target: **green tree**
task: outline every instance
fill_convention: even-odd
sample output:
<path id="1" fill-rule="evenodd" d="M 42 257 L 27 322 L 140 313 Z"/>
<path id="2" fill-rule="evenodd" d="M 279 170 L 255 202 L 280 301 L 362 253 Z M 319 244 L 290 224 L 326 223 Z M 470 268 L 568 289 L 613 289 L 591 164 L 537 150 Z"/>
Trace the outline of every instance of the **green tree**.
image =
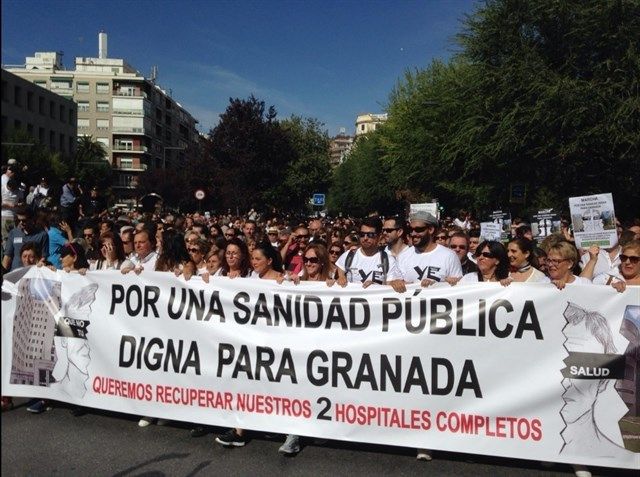
<path id="1" fill-rule="evenodd" d="M 322 129 L 324 125 L 316 119 L 309 118 L 305 119 L 297 116 L 293 116 L 287 120 L 281 121 L 280 126 L 286 134 L 294 151 L 294 156 L 287 168 L 280 186 L 275 192 L 280 204 L 288 210 L 301 211 L 305 207 L 312 193 L 326 193 L 328 188 L 330 175 L 329 150 L 329 139 L 327 131 Z"/>
<path id="2" fill-rule="evenodd" d="M 208 158 L 212 161 L 216 188 L 219 192 L 223 208 L 247 210 L 251 207 L 262 209 L 273 206 L 278 206 L 287 199 L 276 193 L 288 166 L 294 157 L 294 151 L 288 138 L 276 119 L 277 114 L 273 105 L 265 110 L 265 103 L 251 96 L 247 100 L 231 99 L 226 111 L 221 115 L 219 124 L 211 131 Z"/>
<path id="3" fill-rule="evenodd" d="M 589 1 L 551 2 L 539 0 L 493 0 L 483 4 L 466 19 L 457 40 L 462 50 L 448 63 L 436 61 L 423 70 L 407 73 L 389 96 L 389 120 L 383 131 L 384 159 L 389 167 L 393 188 L 438 197 L 444 203 L 478 210 L 507 205 L 509 197 L 509 184 L 524 183 L 529 190 L 528 201 L 523 210 L 554 206 L 567 208 L 567 197 L 602 192 L 613 192 L 618 215 L 633 215 L 640 181 L 640 59 L 637 40 L 640 36 L 640 3 L 633 1 Z"/>
<path id="4" fill-rule="evenodd" d="M 374 212 L 382 214 L 392 214 L 400 212 L 402 208 L 397 196 L 389 181 L 390 174 L 388 165 L 383 160 L 384 152 L 382 128 L 358 139 L 346 159 L 334 171 L 333 182 L 329 192 L 329 210 L 334 214 L 341 212 L 357 216 L 364 216 Z"/>

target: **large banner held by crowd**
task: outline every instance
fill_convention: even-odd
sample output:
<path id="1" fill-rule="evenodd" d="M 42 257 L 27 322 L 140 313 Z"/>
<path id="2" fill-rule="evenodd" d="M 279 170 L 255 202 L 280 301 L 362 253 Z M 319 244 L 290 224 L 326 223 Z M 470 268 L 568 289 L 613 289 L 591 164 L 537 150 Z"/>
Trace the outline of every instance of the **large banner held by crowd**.
<path id="1" fill-rule="evenodd" d="M 121 274 L 116 271 L 79 275 L 34 268 L 4 276 L 2 300 L 2 394 L 52 399 L 100 409 L 207 424 L 354 441 L 548 461 L 626 468 L 640 468 L 640 456 L 634 439 L 625 440 L 627 421 L 638 424 L 638 339 L 640 327 L 640 290 L 635 286 L 620 294 L 605 286 L 568 286 L 563 291 L 546 284 L 486 284 L 450 287 L 444 283 L 425 289 L 412 286 L 402 295 L 376 284 L 366 289 L 354 284 L 344 288 L 308 283 L 295 284 L 253 279 L 213 279 L 207 284 L 198 279 L 185 280 L 166 273 Z"/>

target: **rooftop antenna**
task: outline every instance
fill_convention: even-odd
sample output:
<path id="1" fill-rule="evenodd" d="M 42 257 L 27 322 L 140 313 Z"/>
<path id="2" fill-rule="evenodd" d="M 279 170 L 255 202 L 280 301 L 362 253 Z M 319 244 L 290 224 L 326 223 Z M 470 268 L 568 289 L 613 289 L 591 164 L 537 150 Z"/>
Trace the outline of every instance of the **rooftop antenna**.
<path id="1" fill-rule="evenodd" d="M 158 72 L 158 67 L 155 65 L 153 65 L 151 71 L 150 79 L 154 84 L 156 80 Z"/>

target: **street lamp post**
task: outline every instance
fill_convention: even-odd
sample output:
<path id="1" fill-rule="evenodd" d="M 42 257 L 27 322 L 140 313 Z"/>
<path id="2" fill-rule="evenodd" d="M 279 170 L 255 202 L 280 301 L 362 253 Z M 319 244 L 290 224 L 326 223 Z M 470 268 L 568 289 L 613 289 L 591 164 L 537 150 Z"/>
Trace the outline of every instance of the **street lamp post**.
<path id="1" fill-rule="evenodd" d="M 171 146 L 169 147 L 164 147 L 163 150 L 163 169 L 166 169 L 166 151 L 169 150 L 184 150 L 187 148 L 183 147 L 175 147 Z"/>

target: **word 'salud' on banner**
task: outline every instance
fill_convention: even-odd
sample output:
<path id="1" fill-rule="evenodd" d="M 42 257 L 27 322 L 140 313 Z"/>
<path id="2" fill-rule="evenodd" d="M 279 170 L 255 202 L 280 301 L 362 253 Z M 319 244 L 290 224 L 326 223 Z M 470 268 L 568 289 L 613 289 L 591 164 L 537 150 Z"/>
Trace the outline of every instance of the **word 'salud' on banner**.
<path id="1" fill-rule="evenodd" d="M 94 408 L 200 423 L 337 439 L 549 461 L 639 469 L 640 454 L 631 450 L 637 437 L 629 435 L 623 419 L 637 420 L 639 407 L 637 350 L 640 333 L 640 288 L 630 286 L 623 294 L 604 286 L 574 286 L 559 290 L 548 284 L 499 284 L 411 286 L 402 295 L 377 284 L 366 289 L 354 284 L 342 288 L 310 283 L 282 284 L 260 280 L 212 279 L 208 284 L 195 277 L 188 281 L 166 273 L 150 272 L 145 277 L 106 271 L 82 276 L 33 267 L 4 275 L 2 299 L 2 394 L 58 400 Z"/>

